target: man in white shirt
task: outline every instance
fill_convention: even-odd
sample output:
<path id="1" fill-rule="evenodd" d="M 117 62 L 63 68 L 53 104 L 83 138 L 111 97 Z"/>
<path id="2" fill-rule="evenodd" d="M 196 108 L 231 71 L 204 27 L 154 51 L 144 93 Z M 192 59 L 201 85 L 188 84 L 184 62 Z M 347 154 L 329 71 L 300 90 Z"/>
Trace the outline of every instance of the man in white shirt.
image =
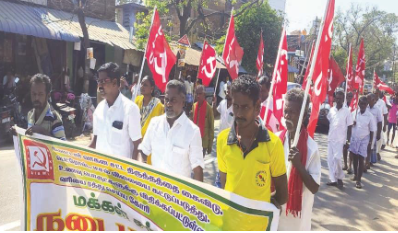
<path id="1" fill-rule="evenodd" d="M 216 98 L 213 98 L 213 111 L 214 117 L 220 116 L 220 120 L 219 133 L 225 129 L 229 128 L 232 126 L 234 118 L 233 116 L 232 105 L 232 99 L 230 95 L 231 89 L 231 84 L 232 83 L 228 82 L 224 85 L 225 96 L 226 96 L 224 100 L 222 100 L 218 106 L 218 108 L 216 104 Z"/>
<path id="2" fill-rule="evenodd" d="M 314 200 L 314 194 L 318 192 L 321 178 L 321 163 L 317 143 L 309 136 L 306 129 L 308 121 L 308 115 L 303 123 L 297 147 L 291 147 L 297 126 L 304 97 L 304 90 L 295 88 L 286 93 L 284 108 L 284 117 L 286 121 L 287 130 L 277 133 L 283 142 L 287 171 L 289 195 L 287 204 L 282 205 L 281 214 L 278 229 L 280 231 L 311 231 L 311 226 L 312 212 Z M 292 200 L 299 201 L 301 197 L 301 209 L 293 208 L 296 206 Z M 290 187 L 298 187 L 296 182 L 300 182 L 301 189 L 293 189 Z M 306 105 L 308 109 L 309 98 Z M 306 140 L 305 144 L 303 140 Z M 306 156 L 304 159 L 302 156 Z"/>
<path id="3" fill-rule="evenodd" d="M 223 100 L 225 99 L 224 84 L 225 86 L 224 77 L 222 77 L 221 76 L 220 81 L 218 85 L 218 89 L 217 102 L 218 104 Z"/>
<path id="4" fill-rule="evenodd" d="M 367 98 L 363 95 L 359 100 L 359 107 L 360 109 L 357 113 L 354 121 L 354 125 L 349 149 L 351 158 L 353 156 L 354 176 L 353 181 L 356 181 L 356 188 L 360 189 L 362 188 L 361 179 L 364 168 L 364 160 L 367 156 L 368 152 L 371 148 L 372 140 L 375 129 L 374 124 L 374 117 L 367 108 L 368 102 Z"/>
<path id="5" fill-rule="evenodd" d="M 340 91 L 337 91 L 335 96 L 336 106 L 332 107 L 328 113 L 327 118 L 329 121 L 328 148 L 328 162 L 330 183 L 329 181 L 326 185 L 333 186 L 343 186 L 343 182 L 344 174 L 342 167 L 342 163 L 343 153 L 344 147 L 348 147 L 350 142 L 352 125 L 353 123 L 351 112 L 347 107 L 343 106 L 344 102 L 344 92 Z"/>
<path id="6" fill-rule="evenodd" d="M 186 108 L 186 114 L 190 113 L 188 112 L 192 109 L 193 101 L 194 103 L 193 96 L 193 91 L 194 85 L 192 81 L 190 80 L 192 79 L 190 75 L 189 74 L 184 82 L 183 80 L 187 94 L 186 101 L 186 105 L 185 110 Z"/>
<path id="7" fill-rule="evenodd" d="M 263 121 L 264 119 L 266 109 L 269 109 L 269 111 L 266 122 L 265 124 L 267 128 L 273 132 L 277 132 L 279 128 L 279 123 L 273 113 L 273 100 L 272 96 L 269 96 L 269 94 L 271 83 L 271 79 L 266 76 L 262 76 L 258 81 L 261 87 L 260 94 L 261 101 L 262 103 L 261 105 L 260 116 Z M 268 101 L 268 96 L 269 98 L 269 104 Z"/>
<path id="8" fill-rule="evenodd" d="M 366 159 L 366 165 L 364 171 L 365 173 L 370 167 L 371 163 L 376 163 L 377 161 L 377 155 L 379 147 L 377 146 L 381 146 L 382 131 L 383 117 L 381 109 L 376 106 L 377 101 L 378 97 L 374 94 L 367 94 L 367 98 L 369 106 L 367 108 L 372 114 L 374 117 L 374 126 L 377 130 L 377 133 L 375 133 L 372 139 L 372 145 L 371 152 L 370 150 Z"/>
<path id="9" fill-rule="evenodd" d="M 172 80 L 167 83 L 164 102 L 165 104 L 165 114 L 152 118 L 142 143 L 139 147 L 140 153 L 145 162 L 148 154 L 151 154 L 151 158 L 152 166 L 170 172 L 190 178 L 192 171 L 194 180 L 203 181 L 203 173 L 204 163 L 202 147 L 202 141 L 199 128 L 187 117 L 183 109 L 185 104 L 186 92 L 184 83 L 177 80 Z"/>
<path id="10" fill-rule="evenodd" d="M 378 89 L 376 89 L 376 97 L 377 101 L 375 105 L 378 109 L 379 108 L 383 116 L 382 120 L 382 130 L 381 137 L 377 142 L 377 149 L 376 147 L 377 155 L 377 159 L 380 160 L 381 160 L 381 158 L 380 153 L 381 149 L 385 147 L 385 137 L 384 133 L 386 132 L 388 123 L 387 119 L 388 113 L 388 109 L 386 104 L 383 99 L 384 97 L 384 93 Z"/>
<path id="11" fill-rule="evenodd" d="M 99 103 L 94 113 L 93 120 L 93 140 L 89 146 L 100 151 L 114 156 L 132 159 L 137 159 L 138 151 L 138 146 L 141 141 L 141 137 L 140 114 L 138 106 L 121 94 L 119 90 L 120 82 L 121 77 L 119 67 L 116 63 L 107 63 L 98 68 L 98 78 L 97 82 L 100 93 L 105 99 Z"/>

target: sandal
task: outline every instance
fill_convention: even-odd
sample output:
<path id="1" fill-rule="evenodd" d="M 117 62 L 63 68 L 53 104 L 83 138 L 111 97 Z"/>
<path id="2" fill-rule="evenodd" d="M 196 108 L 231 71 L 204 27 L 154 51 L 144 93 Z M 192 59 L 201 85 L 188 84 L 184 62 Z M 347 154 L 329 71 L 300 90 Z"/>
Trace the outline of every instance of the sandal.
<path id="1" fill-rule="evenodd" d="M 357 182 L 355 186 L 357 189 L 362 189 L 362 186 L 360 182 Z"/>

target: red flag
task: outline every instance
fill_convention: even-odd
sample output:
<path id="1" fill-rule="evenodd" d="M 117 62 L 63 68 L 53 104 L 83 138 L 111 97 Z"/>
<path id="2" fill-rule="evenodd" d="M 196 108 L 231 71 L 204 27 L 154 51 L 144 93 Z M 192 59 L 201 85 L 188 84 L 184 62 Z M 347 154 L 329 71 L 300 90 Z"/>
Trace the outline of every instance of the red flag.
<path id="1" fill-rule="evenodd" d="M 147 46 L 146 54 L 146 58 L 148 61 L 148 65 L 152 73 L 155 82 L 158 88 L 163 92 L 165 91 L 166 85 L 168 81 L 168 77 L 170 72 L 172 68 L 176 62 L 176 57 L 170 48 L 164 35 L 162 30 L 162 26 L 160 20 L 157 10 L 155 10 L 152 24 L 149 35 Z"/>
<path id="2" fill-rule="evenodd" d="M 358 106 L 359 96 L 359 95 L 358 91 L 354 91 L 352 100 L 350 104 L 350 107 L 349 107 L 352 113 L 353 112 L 357 109 Z"/>
<path id="3" fill-rule="evenodd" d="M 382 81 L 381 81 L 376 72 L 374 72 L 374 83 L 373 81 L 375 88 L 376 88 L 382 91 L 386 91 L 387 92 L 391 95 L 394 95 L 395 91 L 386 84 Z"/>
<path id="4" fill-rule="evenodd" d="M 198 78 L 203 80 L 202 81 L 203 85 L 207 87 L 209 85 L 211 81 L 214 76 L 216 69 L 216 52 L 205 40 L 203 47 L 198 75 Z"/>
<path id="5" fill-rule="evenodd" d="M 362 92 L 363 94 L 364 81 L 366 64 L 364 46 L 364 41 L 362 37 L 361 41 L 358 56 L 356 68 L 355 82 L 358 86 L 361 94 Z"/>
<path id="6" fill-rule="evenodd" d="M 280 129 L 284 129 L 281 123 L 282 122 L 283 113 L 284 97 L 287 91 L 288 72 L 287 49 L 287 38 L 285 29 L 283 29 L 278 51 L 278 56 L 275 65 L 272 79 L 274 83 L 272 92 L 273 102 L 273 111 L 274 115 L 279 122 Z"/>
<path id="7" fill-rule="evenodd" d="M 228 32 L 227 32 L 225 44 L 222 56 L 226 67 L 232 79 L 233 80 L 237 78 L 239 74 L 239 66 L 242 59 L 244 53 L 237 40 L 237 38 L 235 34 L 234 23 L 234 18 L 232 14 L 230 21 Z"/>
<path id="8" fill-rule="evenodd" d="M 352 49 L 351 44 L 350 46 L 349 56 L 348 58 L 346 70 L 346 77 L 347 81 L 346 85 L 348 85 L 347 87 L 347 91 L 349 92 L 354 90 L 357 89 L 356 84 L 355 86 L 355 81 L 353 71 L 352 51 Z"/>
<path id="9" fill-rule="evenodd" d="M 327 79 L 329 64 L 329 59 L 332 41 L 333 27 L 334 10 L 335 6 L 335 0 L 329 0 L 326 12 L 324 19 L 324 24 L 321 33 L 322 33 L 320 39 L 319 43 L 319 47 L 317 51 L 317 59 L 313 62 L 314 70 L 312 78 L 314 85 L 312 95 L 312 109 L 309 123 L 308 128 L 308 132 L 311 137 L 315 136 L 314 135 L 318 119 L 320 105 L 323 103 L 326 98 L 327 90 Z M 314 56 L 315 59 L 315 53 Z"/>
<path id="10" fill-rule="evenodd" d="M 261 32 L 260 43 L 257 57 L 256 62 L 256 66 L 258 70 L 258 77 L 262 76 L 263 72 L 263 67 L 264 61 L 263 63 L 264 50 L 264 46 L 262 34 L 262 30 Z"/>
<path id="11" fill-rule="evenodd" d="M 337 63 L 333 57 L 330 58 L 329 66 L 330 64 L 328 83 L 328 92 L 327 90 L 328 95 L 333 95 L 333 94 L 336 89 L 341 83 L 345 81 L 345 78 L 339 67 Z"/>
<path id="12" fill-rule="evenodd" d="M 313 55 L 314 51 L 315 41 L 312 42 L 312 43 L 310 56 L 308 62 L 306 69 L 306 73 L 305 73 L 303 82 L 302 87 L 303 90 L 305 90 L 307 82 L 307 78 L 309 74 L 310 69 Z M 310 97 L 312 94 L 312 88 L 310 87 L 309 92 Z"/>

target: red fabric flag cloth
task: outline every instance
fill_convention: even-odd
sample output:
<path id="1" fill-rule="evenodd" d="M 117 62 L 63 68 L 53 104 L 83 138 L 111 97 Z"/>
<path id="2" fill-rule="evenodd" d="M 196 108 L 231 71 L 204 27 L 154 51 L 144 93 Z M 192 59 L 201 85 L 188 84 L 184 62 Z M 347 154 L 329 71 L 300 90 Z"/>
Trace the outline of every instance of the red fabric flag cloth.
<path id="1" fill-rule="evenodd" d="M 263 63 L 264 50 L 264 46 L 262 34 L 262 30 L 261 32 L 260 43 L 257 57 L 256 61 L 256 65 L 258 72 L 258 73 L 257 77 L 261 77 L 263 73 L 263 67 L 264 61 Z"/>
<path id="2" fill-rule="evenodd" d="M 273 99 L 273 112 L 275 117 L 278 121 L 281 129 L 284 128 L 282 124 L 283 113 L 284 97 L 287 91 L 288 74 L 287 45 L 287 38 L 285 29 L 283 29 L 278 51 L 278 55 L 274 69 L 272 80 L 274 81 L 273 89 L 271 92 Z"/>
<path id="3" fill-rule="evenodd" d="M 197 103 L 195 108 L 194 111 L 194 123 L 198 126 L 200 130 L 201 136 L 203 138 L 205 131 L 206 120 L 207 104 L 205 100 L 199 108 L 199 103 Z M 199 116 L 199 120 L 198 118 L 198 114 L 200 114 Z"/>
<path id="4" fill-rule="evenodd" d="M 160 90 L 164 92 L 168 81 L 168 77 L 171 70 L 176 62 L 176 57 L 170 48 L 164 35 L 158 12 L 155 10 L 152 24 L 149 35 L 146 51 L 146 58 L 148 62 L 149 67 L 153 76 L 155 83 Z"/>
<path id="5" fill-rule="evenodd" d="M 358 91 L 354 91 L 352 100 L 350 104 L 349 108 L 351 111 L 352 112 L 356 111 L 357 107 L 358 107 L 359 95 Z"/>
<path id="6" fill-rule="evenodd" d="M 291 214 L 295 217 L 301 216 L 302 206 L 303 180 L 302 182 L 301 176 L 297 170 L 294 166 L 292 166 L 288 181 L 288 200 L 286 206 L 286 215 Z M 308 132 L 306 128 L 302 127 L 300 134 L 298 143 L 297 148 L 301 155 L 301 162 L 304 167 L 306 166 L 308 149 L 307 145 L 308 137 Z M 287 130 L 286 129 L 281 132 L 280 137 L 283 145 L 284 143 Z"/>
<path id="7" fill-rule="evenodd" d="M 374 72 L 374 82 L 375 88 L 379 89 L 381 91 L 385 91 L 391 95 L 394 95 L 395 93 L 395 91 L 382 81 L 381 81 L 376 72 Z"/>
<path id="8" fill-rule="evenodd" d="M 329 66 L 330 64 L 328 83 L 328 92 L 327 90 L 328 95 L 333 95 L 333 94 L 338 86 L 343 82 L 345 81 L 345 78 L 339 67 L 337 63 L 333 57 L 330 58 Z"/>
<path id="9" fill-rule="evenodd" d="M 234 23 L 234 19 L 233 14 L 231 17 L 229 26 L 228 31 L 226 37 L 225 46 L 224 48 L 222 58 L 223 56 L 224 63 L 230 75 L 232 80 L 236 79 L 238 77 L 239 73 L 239 66 L 242 59 L 244 53 L 237 40 L 237 38 L 235 34 Z"/>
<path id="10" fill-rule="evenodd" d="M 350 46 L 349 56 L 348 58 L 346 72 L 346 77 L 347 81 L 346 85 L 348 85 L 347 87 L 347 91 L 350 92 L 355 90 L 359 88 L 356 86 L 353 72 L 353 68 L 352 53 L 352 47 Z"/>
<path id="11" fill-rule="evenodd" d="M 358 86 L 361 94 L 362 92 L 363 94 L 364 81 L 365 75 L 366 63 L 364 47 L 364 41 L 362 37 L 361 41 L 358 56 L 356 68 L 355 82 Z"/>
<path id="12" fill-rule="evenodd" d="M 329 59 L 332 41 L 333 27 L 334 10 L 335 6 L 335 0 L 329 0 L 326 12 L 324 19 L 324 23 L 321 36 L 319 46 L 317 53 L 316 61 L 313 61 L 314 68 L 314 72 L 312 77 L 314 86 L 311 98 L 312 102 L 312 109 L 309 123 L 308 128 L 308 132 L 311 137 L 315 136 L 314 135 L 318 119 L 319 112 L 320 106 L 326 98 L 327 90 L 327 78 L 329 66 Z M 315 53 L 314 56 L 315 59 Z"/>
<path id="13" fill-rule="evenodd" d="M 201 79 L 204 86 L 208 87 L 211 82 L 212 78 L 213 78 L 216 71 L 216 52 L 207 41 L 205 41 L 203 47 L 198 75 L 198 78 Z"/>

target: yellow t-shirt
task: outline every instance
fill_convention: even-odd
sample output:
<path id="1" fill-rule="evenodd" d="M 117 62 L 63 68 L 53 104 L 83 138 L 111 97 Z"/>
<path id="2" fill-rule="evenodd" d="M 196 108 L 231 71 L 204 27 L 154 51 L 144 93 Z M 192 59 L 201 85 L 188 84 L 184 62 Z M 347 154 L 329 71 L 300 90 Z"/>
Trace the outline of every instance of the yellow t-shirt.
<path id="1" fill-rule="evenodd" d="M 219 170 L 227 174 L 225 189 L 226 190 L 247 198 L 260 201 L 270 202 L 271 192 L 271 177 L 277 177 L 286 174 L 286 170 L 283 146 L 279 138 L 263 126 L 260 129 L 252 148 L 254 148 L 244 156 L 238 145 L 238 141 L 236 137 L 235 126 L 223 131 L 218 135 L 217 144 L 217 155 Z"/>

